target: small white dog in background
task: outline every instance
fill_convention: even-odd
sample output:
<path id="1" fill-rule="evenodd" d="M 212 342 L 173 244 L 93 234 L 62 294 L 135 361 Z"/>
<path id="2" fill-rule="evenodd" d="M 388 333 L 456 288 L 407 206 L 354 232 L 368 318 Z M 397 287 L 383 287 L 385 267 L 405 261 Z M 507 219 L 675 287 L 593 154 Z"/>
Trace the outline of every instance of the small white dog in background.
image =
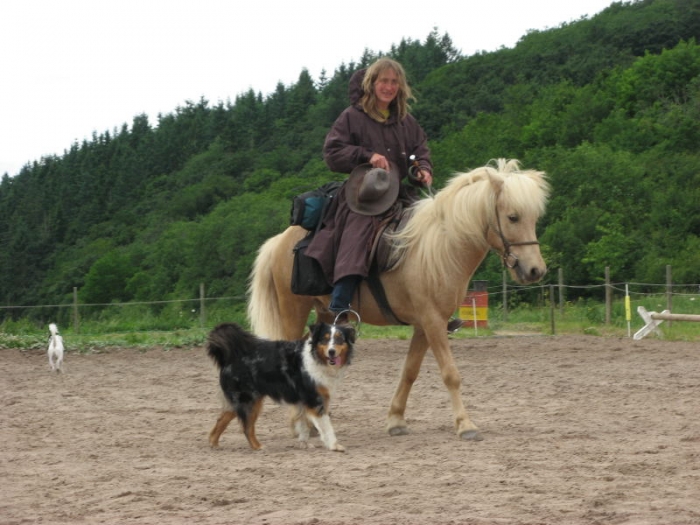
<path id="1" fill-rule="evenodd" d="M 51 371 L 61 372 L 62 366 L 64 354 L 63 337 L 59 334 L 57 325 L 52 322 L 49 326 L 50 335 L 48 349 L 48 357 Z"/>

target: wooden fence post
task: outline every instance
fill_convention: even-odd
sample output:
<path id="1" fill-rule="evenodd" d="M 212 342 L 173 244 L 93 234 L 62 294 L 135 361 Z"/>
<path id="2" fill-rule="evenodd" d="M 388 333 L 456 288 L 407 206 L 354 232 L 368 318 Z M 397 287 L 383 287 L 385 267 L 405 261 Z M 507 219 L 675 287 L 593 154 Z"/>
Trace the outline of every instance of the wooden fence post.
<path id="1" fill-rule="evenodd" d="M 666 265 L 666 287 L 667 303 L 666 308 L 669 312 L 673 312 L 672 303 L 672 296 L 673 292 L 672 287 L 672 269 L 671 265 Z M 668 326 L 672 325 L 672 320 L 668 320 Z"/>
<path id="2" fill-rule="evenodd" d="M 204 283 L 200 283 L 200 325 L 203 329 L 206 324 L 205 298 L 205 292 Z"/>
<path id="3" fill-rule="evenodd" d="M 80 331 L 80 327 L 78 307 L 78 298 L 77 287 L 73 287 L 73 323 L 74 331 L 77 335 Z"/>
<path id="4" fill-rule="evenodd" d="M 552 335 L 555 335 L 555 306 L 554 289 L 554 285 L 550 283 L 549 287 L 550 295 L 550 311 L 551 325 L 551 329 Z"/>
<path id="5" fill-rule="evenodd" d="M 506 270 L 503 270 L 503 282 L 502 286 L 503 296 L 503 321 L 506 322 L 508 317 L 507 294 L 507 274 Z"/>
<path id="6" fill-rule="evenodd" d="M 608 265 L 605 268 L 605 324 L 610 324 L 611 320 L 612 294 L 612 289 L 610 281 L 610 269 Z"/>
<path id="7" fill-rule="evenodd" d="M 559 294 L 559 306 L 560 314 L 563 315 L 565 299 L 564 298 L 564 291 L 563 272 L 563 268 L 559 268 L 558 271 Z"/>

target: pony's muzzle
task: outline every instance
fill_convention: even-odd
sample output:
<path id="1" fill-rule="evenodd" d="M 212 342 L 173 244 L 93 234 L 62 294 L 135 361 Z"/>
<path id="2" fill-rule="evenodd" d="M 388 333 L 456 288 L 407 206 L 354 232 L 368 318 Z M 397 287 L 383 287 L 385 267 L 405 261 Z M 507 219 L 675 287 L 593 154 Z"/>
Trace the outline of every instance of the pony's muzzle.
<path id="1" fill-rule="evenodd" d="M 544 277 L 547 272 L 547 269 L 545 265 L 541 266 L 534 265 L 527 270 L 521 265 L 518 265 L 514 270 L 518 275 L 519 279 L 522 283 L 529 284 L 534 283 L 540 281 Z"/>
<path id="2" fill-rule="evenodd" d="M 542 261 L 542 265 L 532 265 L 522 264 L 521 260 L 513 253 L 507 253 L 503 258 L 503 263 L 510 271 L 515 280 L 524 284 L 531 284 L 539 281 L 544 277 L 547 272 L 546 264 Z"/>
<path id="3" fill-rule="evenodd" d="M 529 276 L 529 282 L 537 282 L 541 280 L 545 276 L 547 272 L 547 266 L 540 267 L 536 267 L 536 266 L 530 269 Z"/>

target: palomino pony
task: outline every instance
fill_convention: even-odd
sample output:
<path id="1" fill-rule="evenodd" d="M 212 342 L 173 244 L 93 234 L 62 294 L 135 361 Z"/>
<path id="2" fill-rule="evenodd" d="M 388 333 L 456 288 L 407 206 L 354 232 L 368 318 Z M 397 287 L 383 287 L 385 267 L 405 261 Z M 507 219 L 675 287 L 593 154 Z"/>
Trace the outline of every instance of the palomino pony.
<path id="1" fill-rule="evenodd" d="M 391 308 L 398 319 L 413 326 L 413 334 L 401 376 L 390 406 L 386 428 L 390 435 L 402 435 L 409 431 L 404 416 L 407 400 L 428 348 L 432 349 L 450 397 L 458 437 L 469 440 L 482 440 L 477 426 L 469 419 L 460 394 L 461 378 L 450 349 L 446 326 L 448 320 L 464 298 L 470 279 L 491 248 L 498 253 L 515 281 L 524 284 L 538 282 L 547 273 L 536 236 L 536 222 L 544 212 L 550 189 L 542 171 L 522 171 L 517 160 L 498 159 L 490 164 L 467 173 L 456 173 L 443 189 L 411 206 L 412 215 L 403 230 L 392 236 L 392 255 L 397 264 L 380 277 Z M 262 244 L 253 268 L 249 289 L 248 314 L 252 329 L 260 336 L 275 339 L 298 339 L 302 336 L 312 307 L 321 321 L 332 322 L 334 316 L 326 309 L 331 298 L 295 295 L 291 290 L 293 247 L 307 232 L 300 227 L 292 226 Z M 389 325 L 364 280 L 351 304 L 364 322 L 376 325 Z"/>

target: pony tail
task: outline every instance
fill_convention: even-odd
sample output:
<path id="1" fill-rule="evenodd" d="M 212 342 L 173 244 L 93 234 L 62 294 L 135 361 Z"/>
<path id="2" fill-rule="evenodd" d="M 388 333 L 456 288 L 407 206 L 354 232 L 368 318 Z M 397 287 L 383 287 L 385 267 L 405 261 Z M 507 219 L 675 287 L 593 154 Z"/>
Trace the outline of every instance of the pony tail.
<path id="1" fill-rule="evenodd" d="M 247 315 L 252 331 L 262 337 L 273 339 L 283 339 L 289 337 L 283 332 L 282 325 L 283 316 L 280 307 L 273 276 L 273 265 L 276 258 L 276 248 L 281 239 L 282 233 L 267 240 L 260 248 L 255 260 L 249 281 Z"/>

